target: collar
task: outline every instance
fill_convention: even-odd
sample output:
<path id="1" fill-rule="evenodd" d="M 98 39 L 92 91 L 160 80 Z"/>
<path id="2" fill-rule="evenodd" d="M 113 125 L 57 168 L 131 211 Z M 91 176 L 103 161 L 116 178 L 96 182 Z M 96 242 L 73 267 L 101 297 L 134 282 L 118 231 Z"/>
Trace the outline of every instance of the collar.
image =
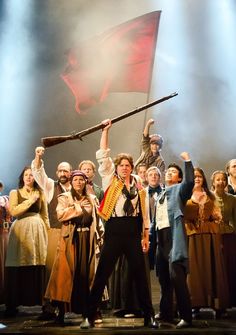
<path id="1" fill-rule="evenodd" d="M 148 186 L 148 193 L 151 195 L 155 194 L 153 193 L 157 193 L 157 194 L 161 193 L 162 189 L 160 185 L 159 185 L 155 187 Z"/>

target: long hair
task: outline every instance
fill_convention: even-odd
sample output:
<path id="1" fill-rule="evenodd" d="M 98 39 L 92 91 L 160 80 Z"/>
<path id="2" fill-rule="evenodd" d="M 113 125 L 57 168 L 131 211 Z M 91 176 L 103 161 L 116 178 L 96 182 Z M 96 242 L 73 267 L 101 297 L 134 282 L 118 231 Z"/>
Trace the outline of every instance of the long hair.
<path id="1" fill-rule="evenodd" d="M 24 186 L 24 174 L 26 170 L 31 170 L 31 167 L 29 166 L 25 166 L 18 179 L 19 179 L 18 183 L 18 187 L 21 188 Z M 34 180 L 33 186 L 34 188 L 39 190 L 40 192 L 41 190 L 41 189 L 37 182 Z"/>
<path id="2" fill-rule="evenodd" d="M 77 193 L 73 187 L 72 185 L 71 188 L 71 192 L 73 199 L 76 198 L 77 200 L 81 200 L 82 196 L 86 196 L 84 197 L 88 198 L 88 195 L 86 189 L 86 183 L 85 186 L 83 190 L 82 189 L 82 193 L 81 195 Z"/>
<path id="3" fill-rule="evenodd" d="M 215 200 L 215 196 L 214 195 L 210 190 L 208 186 L 207 180 L 203 170 L 199 167 L 195 167 L 194 170 L 195 171 L 199 172 L 203 178 L 203 182 L 202 187 L 206 193 L 208 197 L 212 200 Z"/>

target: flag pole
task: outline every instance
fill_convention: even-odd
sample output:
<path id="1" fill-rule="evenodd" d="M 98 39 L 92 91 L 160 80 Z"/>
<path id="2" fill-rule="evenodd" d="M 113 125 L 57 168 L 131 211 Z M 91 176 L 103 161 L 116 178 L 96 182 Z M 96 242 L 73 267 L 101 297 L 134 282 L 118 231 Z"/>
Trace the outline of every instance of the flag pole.
<path id="1" fill-rule="evenodd" d="M 159 26 L 160 19 L 161 13 L 161 11 L 159 11 L 159 15 L 157 20 L 156 23 L 155 32 L 156 30 L 154 45 L 153 51 L 154 50 L 152 59 L 152 63 L 150 69 L 151 72 L 149 82 L 148 92 L 146 102 L 148 104 L 150 100 L 150 93 L 152 82 L 153 74 L 153 70 L 155 61 L 156 51 L 157 41 Z M 147 121 L 147 118 L 148 108 L 145 112 L 144 119 L 144 121 L 143 130 L 145 126 Z"/>

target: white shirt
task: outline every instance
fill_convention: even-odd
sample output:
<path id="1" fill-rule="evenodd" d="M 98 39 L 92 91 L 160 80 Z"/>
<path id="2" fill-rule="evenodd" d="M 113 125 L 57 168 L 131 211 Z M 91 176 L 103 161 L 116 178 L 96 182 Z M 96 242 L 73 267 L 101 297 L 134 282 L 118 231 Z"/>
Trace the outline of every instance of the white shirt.
<path id="1" fill-rule="evenodd" d="M 164 202 L 162 203 L 159 202 L 160 197 L 164 194 L 162 192 L 160 196 L 158 199 L 156 207 L 156 229 L 160 230 L 165 228 L 170 227 L 168 215 L 167 204 L 167 199 L 166 195 L 164 198 Z"/>
<path id="2" fill-rule="evenodd" d="M 54 184 L 55 184 L 54 180 L 48 177 L 45 171 L 43 160 L 39 169 L 36 168 L 34 164 L 34 159 L 31 164 L 31 168 L 33 176 L 35 180 L 42 189 L 44 193 L 47 203 L 50 203 L 53 197 L 54 193 Z M 64 192 L 69 191 L 65 189 L 65 188 L 61 183 L 60 185 L 64 191 Z"/>

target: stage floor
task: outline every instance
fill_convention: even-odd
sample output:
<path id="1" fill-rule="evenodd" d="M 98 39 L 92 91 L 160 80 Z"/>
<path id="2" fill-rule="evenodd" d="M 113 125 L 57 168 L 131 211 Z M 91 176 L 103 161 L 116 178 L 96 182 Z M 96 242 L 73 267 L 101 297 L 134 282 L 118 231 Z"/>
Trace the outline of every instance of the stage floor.
<path id="1" fill-rule="evenodd" d="M 193 327 L 183 330 L 175 329 L 175 325 L 167 324 L 162 324 L 161 329 L 151 329 L 143 327 L 143 318 L 127 318 L 117 317 L 113 315 L 112 311 L 103 311 L 103 323 L 95 326 L 95 328 L 84 330 L 80 329 L 80 324 L 82 320 L 80 315 L 69 313 L 67 313 L 65 319 L 66 325 L 63 327 L 57 325 L 51 321 L 39 321 L 37 319 L 41 312 L 41 306 L 27 307 L 20 306 L 18 316 L 14 318 L 4 318 L 5 305 L 0 305 L 0 334 L 84 334 L 97 334 L 101 335 L 124 334 L 136 334 L 145 335 L 157 333 L 160 334 L 170 334 L 174 333 L 183 334 L 236 334 L 236 309 L 228 310 L 228 317 L 217 320 L 214 317 L 214 313 L 212 310 L 208 309 L 201 310 L 199 319 L 193 321 Z M 158 283 L 153 273 L 151 274 L 152 292 L 153 303 L 156 313 L 158 310 L 158 304 L 160 292 Z M 176 318 L 176 324 L 178 321 Z"/>
<path id="2" fill-rule="evenodd" d="M 42 309 L 38 306 L 34 307 L 20 307 L 20 311 L 17 317 L 5 319 L 1 317 L 0 333 L 3 334 L 76 334 L 78 333 L 106 335 L 117 334 L 142 334 L 142 335 L 155 333 L 164 334 L 170 334 L 174 333 L 185 334 L 236 334 L 236 310 L 232 310 L 228 311 L 230 318 L 226 319 L 215 320 L 212 310 L 203 310 L 201 313 L 201 319 L 195 320 L 193 322 L 193 327 L 183 330 L 179 330 L 175 329 L 175 325 L 167 324 L 163 324 L 160 329 L 151 329 L 143 327 L 143 318 L 122 318 L 114 317 L 112 313 L 107 312 L 103 313 L 103 323 L 88 330 L 80 330 L 81 317 L 75 314 L 67 313 L 65 319 L 66 325 L 63 327 L 56 325 L 51 321 L 42 321 L 36 320 Z"/>

